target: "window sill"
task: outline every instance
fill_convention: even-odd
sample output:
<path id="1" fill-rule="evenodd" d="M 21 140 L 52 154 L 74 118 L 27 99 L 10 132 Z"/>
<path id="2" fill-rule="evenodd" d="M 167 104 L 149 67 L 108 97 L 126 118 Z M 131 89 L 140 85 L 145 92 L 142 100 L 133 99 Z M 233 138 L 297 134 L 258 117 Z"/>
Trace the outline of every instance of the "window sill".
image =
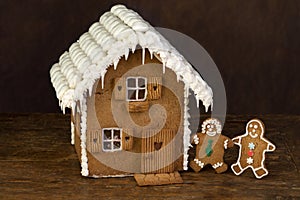
<path id="1" fill-rule="evenodd" d="M 136 113 L 140 112 L 144 112 L 148 110 L 149 108 L 149 103 L 146 99 L 146 101 L 136 101 L 128 102 L 128 107 L 127 107 L 129 112 Z"/>

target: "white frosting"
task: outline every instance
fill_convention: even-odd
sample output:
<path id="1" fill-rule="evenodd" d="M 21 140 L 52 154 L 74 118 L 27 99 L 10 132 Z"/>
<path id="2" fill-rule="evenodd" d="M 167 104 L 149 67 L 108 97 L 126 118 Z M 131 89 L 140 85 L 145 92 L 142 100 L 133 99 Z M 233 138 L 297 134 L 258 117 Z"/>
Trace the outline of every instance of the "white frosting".
<path id="1" fill-rule="evenodd" d="M 215 169 L 222 166 L 224 164 L 222 162 L 218 162 L 215 164 L 211 166 Z"/>
<path id="2" fill-rule="evenodd" d="M 81 169 L 82 167 L 81 174 L 84 176 L 88 176 L 89 174 L 88 166 L 88 162 L 86 146 L 86 140 L 87 122 L 86 124 L 87 118 L 87 110 L 86 101 L 84 98 L 81 107 L 82 111 L 81 116 L 81 133 L 80 137 L 81 143 L 80 142 L 81 150 Z"/>
<path id="3" fill-rule="evenodd" d="M 227 149 L 228 147 L 228 140 L 227 138 L 224 142 L 224 149 Z"/>
<path id="4" fill-rule="evenodd" d="M 183 81 L 187 89 L 193 89 L 197 103 L 201 100 L 207 111 L 213 102 L 212 94 L 212 90 L 202 78 L 176 49 L 158 32 L 147 22 L 135 12 L 122 5 L 115 5 L 110 11 L 103 14 L 100 18 L 99 22 L 94 23 L 87 32 L 82 35 L 77 42 L 73 43 L 67 52 L 63 53 L 59 59 L 59 62 L 53 65 L 50 71 L 51 81 L 56 91 L 57 97 L 62 110 L 64 111 L 66 107 L 74 109 L 75 102 L 79 101 L 82 107 L 85 103 L 86 95 L 91 95 L 92 88 L 96 80 L 101 77 L 102 88 L 104 85 L 104 77 L 109 66 L 113 64 L 116 70 L 119 59 L 123 56 L 127 59 L 130 49 L 133 53 L 138 44 L 143 48 L 143 63 L 144 61 L 144 51 L 147 48 L 151 54 L 158 55 L 163 64 L 163 68 L 168 67 L 176 73 L 178 81 Z M 188 127 L 188 117 L 187 108 L 185 108 L 184 125 L 184 168 L 187 169 L 187 151 L 190 144 L 189 139 L 190 131 Z M 83 115 L 82 125 L 86 122 L 85 113 L 86 109 L 81 109 Z M 85 137 L 85 131 L 82 131 L 82 137 Z M 85 139 L 81 146 L 85 148 Z M 86 153 L 82 153 L 83 158 Z M 186 101 L 184 106 L 187 107 Z M 88 174 L 84 171 L 83 174 Z M 88 159 L 84 158 L 83 161 Z"/>
<path id="5" fill-rule="evenodd" d="M 75 141 L 74 142 L 75 132 L 75 126 L 73 122 L 71 122 L 71 144 L 74 145 Z"/>
<path id="6" fill-rule="evenodd" d="M 205 163 L 202 162 L 198 159 L 194 159 L 194 160 L 198 166 L 200 166 L 202 169 L 204 167 Z"/>
<path id="7" fill-rule="evenodd" d="M 246 162 L 248 162 L 246 163 L 250 165 L 253 164 L 253 158 L 249 157 L 248 157 Z"/>
<path id="8" fill-rule="evenodd" d="M 202 133 L 206 133 L 210 136 L 214 136 L 216 134 L 210 134 L 210 132 L 205 130 L 207 129 L 205 128 L 211 128 L 211 126 L 216 126 L 217 132 L 219 134 L 221 134 L 222 130 L 222 128 L 221 124 L 219 120 L 215 118 L 209 118 L 205 120 L 202 124 Z"/>
<path id="9" fill-rule="evenodd" d="M 191 130 L 189 129 L 189 125 L 190 125 L 188 118 L 189 120 L 190 116 L 188 112 L 189 108 L 188 107 L 188 102 L 189 90 L 188 86 L 186 86 L 184 92 L 184 108 L 183 125 L 184 132 L 183 139 L 183 168 L 184 170 L 188 170 L 188 151 L 190 147 L 192 147 L 191 143 L 190 142 L 190 138 Z"/>
<path id="10" fill-rule="evenodd" d="M 128 177 L 133 176 L 133 174 L 123 174 L 119 175 L 100 175 L 102 176 L 97 175 L 93 175 L 90 177 L 94 178 L 98 178 L 96 179 L 101 178 L 110 178 L 119 177 L 117 178 Z"/>
<path id="11" fill-rule="evenodd" d="M 199 139 L 197 135 L 196 134 L 193 138 L 193 140 L 196 145 L 199 144 Z"/>

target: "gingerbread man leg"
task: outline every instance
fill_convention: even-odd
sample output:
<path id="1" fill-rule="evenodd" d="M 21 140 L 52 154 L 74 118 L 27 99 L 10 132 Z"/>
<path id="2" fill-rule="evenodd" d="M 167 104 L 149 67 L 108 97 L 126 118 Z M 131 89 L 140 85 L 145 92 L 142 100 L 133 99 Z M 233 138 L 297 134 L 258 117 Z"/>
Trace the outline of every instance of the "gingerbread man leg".
<path id="1" fill-rule="evenodd" d="M 241 167 L 239 162 L 236 163 L 231 166 L 232 171 L 237 175 L 240 175 L 243 171 L 243 169 Z"/>
<path id="2" fill-rule="evenodd" d="M 218 162 L 212 165 L 213 169 L 214 168 L 217 173 L 222 173 L 226 171 L 228 167 L 228 165 L 226 163 L 222 162 Z"/>
<path id="3" fill-rule="evenodd" d="M 257 169 L 253 170 L 253 172 L 257 178 L 261 178 L 267 175 L 268 173 L 268 171 L 262 166 L 259 168 L 255 168 Z"/>
<path id="4" fill-rule="evenodd" d="M 205 165 L 205 163 L 200 160 L 196 158 L 194 160 L 190 162 L 190 167 L 196 172 L 200 172 L 198 171 L 202 170 Z"/>

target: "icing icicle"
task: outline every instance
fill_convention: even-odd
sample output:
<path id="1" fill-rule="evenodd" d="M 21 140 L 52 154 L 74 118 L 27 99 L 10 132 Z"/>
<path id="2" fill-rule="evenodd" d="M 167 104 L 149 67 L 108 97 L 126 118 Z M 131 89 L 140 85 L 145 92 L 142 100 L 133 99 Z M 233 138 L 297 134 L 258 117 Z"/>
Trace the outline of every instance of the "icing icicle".
<path id="1" fill-rule="evenodd" d="M 145 62 L 145 48 L 142 48 L 142 63 L 144 66 Z"/>
<path id="2" fill-rule="evenodd" d="M 125 52 L 125 60 L 127 60 L 129 55 L 129 49 L 126 49 Z"/>
<path id="3" fill-rule="evenodd" d="M 105 77 L 104 73 L 102 76 L 101 74 L 101 88 L 104 89 L 104 75 Z"/>
<path id="4" fill-rule="evenodd" d="M 153 51 L 149 49 L 150 54 L 150 58 L 152 61 L 153 57 Z"/>

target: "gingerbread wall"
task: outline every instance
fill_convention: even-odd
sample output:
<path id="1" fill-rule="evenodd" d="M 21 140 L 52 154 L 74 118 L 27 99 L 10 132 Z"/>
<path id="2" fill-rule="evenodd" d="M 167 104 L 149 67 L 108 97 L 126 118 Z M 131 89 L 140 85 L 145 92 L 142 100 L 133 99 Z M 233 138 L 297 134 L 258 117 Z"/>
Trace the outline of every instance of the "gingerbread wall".
<path id="1" fill-rule="evenodd" d="M 105 75 L 103 89 L 101 78 L 95 84 L 92 96 L 87 99 L 88 111 L 87 147 L 88 151 L 89 169 L 92 175 L 113 175 L 124 174 L 124 172 L 120 172 L 119 166 L 123 167 L 124 171 L 139 172 L 172 172 L 176 170 L 182 170 L 182 143 L 183 133 L 182 129 L 183 121 L 183 93 L 184 84 L 181 82 L 177 82 L 177 78 L 174 72 L 167 68 L 163 71 L 163 65 L 154 57 L 151 59 L 148 51 L 146 49 L 145 64 L 142 66 L 142 50 L 136 50 L 134 54 L 130 53 L 126 61 L 123 56 L 115 70 L 113 66 L 109 67 Z M 148 93 L 147 98 L 144 102 L 148 104 L 147 108 L 137 112 L 130 110 L 130 104 L 139 104 L 142 102 L 128 102 L 125 97 L 121 98 L 114 93 L 114 89 L 118 91 L 116 80 L 123 78 L 137 76 L 142 77 L 146 77 L 148 81 Z M 122 135 L 127 134 L 131 141 L 130 148 L 125 149 L 125 140 L 122 141 L 122 151 L 107 152 L 103 151 L 103 140 L 102 129 L 116 127 L 122 128 Z M 161 85 L 159 85 L 160 95 L 156 97 L 150 90 L 150 82 L 153 77 L 160 80 Z M 147 158 L 142 153 L 149 153 L 153 152 L 158 153 L 161 148 L 165 152 L 158 156 L 155 162 L 146 162 Z M 126 81 L 119 85 L 126 90 Z M 110 166 L 110 163 L 115 163 L 118 162 L 116 166 Z M 136 156 L 131 156 L 127 153 L 132 153 Z M 148 137 L 146 139 L 141 137 Z"/>

